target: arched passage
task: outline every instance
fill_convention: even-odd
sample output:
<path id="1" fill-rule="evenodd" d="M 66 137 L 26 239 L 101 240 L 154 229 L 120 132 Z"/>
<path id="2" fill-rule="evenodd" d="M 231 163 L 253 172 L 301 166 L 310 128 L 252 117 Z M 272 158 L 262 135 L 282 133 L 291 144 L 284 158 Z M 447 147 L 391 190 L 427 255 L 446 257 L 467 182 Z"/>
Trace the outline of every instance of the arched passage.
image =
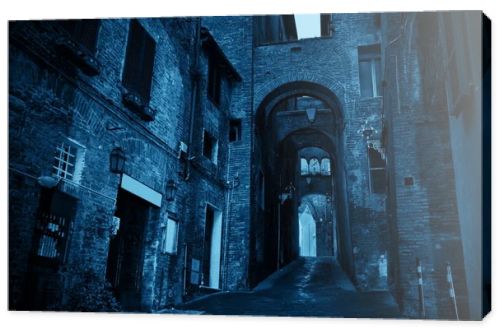
<path id="1" fill-rule="evenodd" d="M 294 82 L 283 85 L 266 96 L 257 111 L 256 126 L 256 139 L 254 149 L 254 178 L 253 187 L 256 203 L 254 207 L 251 236 L 251 256 L 250 260 L 251 284 L 255 284 L 267 276 L 300 256 L 300 236 L 299 209 L 304 201 L 313 194 L 329 200 L 330 204 L 322 206 L 337 224 L 338 237 L 338 246 L 328 245 L 317 249 L 323 255 L 333 256 L 338 255 L 339 261 L 346 272 L 352 276 L 353 270 L 350 231 L 347 214 L 344 167 L 343 166 L 342 128 L 343 120 L 340 104 L 334 93 L 322 86 L 308 82 Z M 308 165 L 305 174 L 304 159 Z"/>

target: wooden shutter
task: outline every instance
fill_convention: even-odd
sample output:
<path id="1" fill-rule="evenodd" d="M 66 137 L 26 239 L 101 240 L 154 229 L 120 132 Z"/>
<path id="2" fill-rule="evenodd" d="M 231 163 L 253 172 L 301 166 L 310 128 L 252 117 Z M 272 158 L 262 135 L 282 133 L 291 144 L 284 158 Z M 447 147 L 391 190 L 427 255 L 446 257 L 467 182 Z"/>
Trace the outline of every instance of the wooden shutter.
<path id="1" fill-rule="evenodd" d="M 123 85 L 129 90 L 141 96 L 145 101 L 149 101 L 150 95 L 151 83 L 153 72 L 155 52 L 156 45 L 154 40 L 140 24 L 137 20 L 132 20 L 130 26 L 127 49 L 124 72 L 123 75 Z"/>
<path id="2" fill-rule="evenodd" d="M 97 41 L 98 37 L 98 33 L 100 25 L 100 20 L 81 20 L 80 22 L 79 39 L 80 43 L 89 51 L 93 54 L 96 52 Z"/>
<path id="3" fill-rule="evenodd" d="M 90 53 L 94 54 L 96 50 L 98 35 L 100 24 L 100 20 L 91 19 L 89 20 L 64 20 L 60 21 L 61 26 L 65 29 L 72 39 L 90 52 Z"/>

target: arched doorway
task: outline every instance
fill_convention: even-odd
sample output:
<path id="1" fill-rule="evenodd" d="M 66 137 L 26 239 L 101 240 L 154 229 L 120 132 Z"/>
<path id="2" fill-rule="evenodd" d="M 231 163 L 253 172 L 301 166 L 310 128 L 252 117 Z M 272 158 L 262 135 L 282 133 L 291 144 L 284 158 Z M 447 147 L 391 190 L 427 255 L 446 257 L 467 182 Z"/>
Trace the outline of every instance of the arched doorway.
<path id="1" fill-rule="evenodd" d="M 316 255 L 338 256 L 339 262 L 347 273 L 352 276 L 353 272 L 352 253 L 345 186 L 345 179 L 343 163 L 342 130 L 343 119 L 339 102 L 334 94 L 323 86 L 308 82 L 294 82 L 282 86 L 269 94 L 263 101 L 257 111 L 256 126 L 256 138 L 254 150 L 253 190 L 255 202 L 253 216 L 251 238 L 250 280 L 253 285 L 301 255 L 301 231 L 300 216 L 302 203 L 315 194 L 331 204 L 321 206 L 322 210 L 327 209 L 331 227 L 336 221 L 335 234 L 332 226 L 328 236 L 331 242 L 318 248 L 318 239 L 316 239 Z M 318 237 L 319 217 L 314 220 Z M 334 246 L 334 234 L 338 237 Z M 309 210 L 315 206 L 309 205 Z"/>
<path id="2" fill-rule="evenodd" d="M 298 221 L 299 225 L 299 251 L 300 256 L 309 257 L 317 257 L 317 241 L 316 243 L 317 235 L 317 227 L 316 220 L 312 214 L 310 206 L 306 204 L 301 204 L 299 207 Z"/>
<path id="3" fill-rule="evenodd" d="M 337 239 L 338 233 L 336 219 L 334 199 L 328 194 L 306 194 L 300 198 L 298 213 L 299 235 L 299 242 L 300 256 L 316 257 L 317 256 L 329 256 L 337 258 L 338 252 L 338 244 Z"/>

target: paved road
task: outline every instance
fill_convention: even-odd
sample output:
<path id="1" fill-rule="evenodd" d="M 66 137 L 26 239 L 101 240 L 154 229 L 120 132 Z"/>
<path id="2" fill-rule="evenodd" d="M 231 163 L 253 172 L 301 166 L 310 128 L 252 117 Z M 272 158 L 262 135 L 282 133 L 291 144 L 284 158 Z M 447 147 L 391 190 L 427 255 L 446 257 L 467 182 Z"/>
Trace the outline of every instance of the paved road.
<path id="1" fill-rule="evenodd" d="M 213 294 L 202 299 L 185 304 L 184 309 L 193 311 L 197 310 L 207 314 L 228 315 L 254 315 L 287 316 L 347 317 L 359 317 L 395 318 L 399 317 L 398 307 L 390 294 L 384 291 L 368 292 L 357 292 L 347 277 L 337 264 L 330 257 L 320 257 L 318 258 L 300 258 L 293 263 L 274 274 L 260 284 L 252 292 L 224 292 Z"/>

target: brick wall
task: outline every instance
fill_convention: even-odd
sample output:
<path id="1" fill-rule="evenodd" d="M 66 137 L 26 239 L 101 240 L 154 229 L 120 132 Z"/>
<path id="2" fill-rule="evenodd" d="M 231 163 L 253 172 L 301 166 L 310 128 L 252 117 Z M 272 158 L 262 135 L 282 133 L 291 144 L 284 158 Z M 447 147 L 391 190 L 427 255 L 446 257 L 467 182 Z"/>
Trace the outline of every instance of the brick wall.
<path id="1" fill-rule="evenodd" d="M 255 47 L 255 91 L 254 110 L 258 109 L 265 97 L 282 85 L 292 82 L 304 81 L 318 84 L 326 88 L 340 100 L 339 123 L 331 125 L 323 130 L 333 135 L 337 131 L 341 133 L 340 142 L 336 142 L 340 166 L 344 168 L 338 172 L 345 174 L 346 192 L 344 196 L 347 202 L 349 224 L 352 234 L 352 247 L 355 259 L 354 278 L 362 289 L 386 288 L 379 280 L 378 267 L 379 256 L 387 254 L 386 241 L 385 195 L 370 193 L 368 179 L 367 143 L 361 133 L 363 126 L 372 127 L 376 130 L 376 136 L 380 137 L 382 128 L 381 119 L 381 98 L 362 99 L 360 96 L 357 47 L 381 42 L 375 20 L 375 14 L 340 14 L 334 16 L 335 32 L 331 38 L 315 38 L 285 43 Z M 282 139 L 294 129 L 289 126 L 279 125 Z"/>
<path id="2" fill-rule="evenodd" d="M 388 147 L 391 181 L 390 201 L 396 204 L 392 219 L 394 237 L 398 240 L 396 252 L 400 255 L 396 284 L 405 315 L 419 317 L 418 290 L 415 271 L 415 258 L 419 257 L 422 262 L 423 270 L 426 314 L 432 318 L 451 318 L 455 316 L 447 290 L 446 273 L 446 263 L 451 262 L 453 271 L 460 317 L 468 317 L 467 297 L 455 193 L 455 178 L 450 143 L 449 125 L 443 80 L 437 79 L 445 76 L 442 62 L 444 55 L 436 55 L 439 51 L 437 35 L 426 33 L 426 29 L 437 25 L 437 14 L 387 14 L 385 49 L 385 69 L 387 88 L 384 101 L 390 135 Z M 404 29 L 399 26 L 396 22 L 404 22 Z M 405 182 L 405 178 L 411 178 L 412 182 Z"/>
<path id="3" fill-rule="evenodd" d="M 265 155 L 281 151 L 278 142 L 305 125 L 325 134 L 335 155 L 335 212 L 339 226 L 342 263 L 360 290 L 391 289 L 407 317 L 419 317 L 415 257 L 422 259 L 427 313 L 429 317 L 452 317 L 446 286 L 445 263 L 452 262 L 460 314 L 467 317 L 467 298 L 457 200 L 454 159 L 463 135 L 455 119 L 450 122 L 442 78 L 445 74 L 437 36 L 427 31 L 437 23 L 414 14 L 384 13 L 380 28 L 377 14 L 333 14 L 335 29 L 332 37 L 253 46 L 253 17 L 203 17 L 199 24 L 207 29 L 242 80 L 223 79 L 220 106 L 215 106 L 208 97 L 208 54 L 202 49 L 195 69 L 196 18 L 138 19 L 156 43 L 150 106 L 157 111 L 154 121 L 145 121 L 123 104 L 121 83 L 128 35 L 129 19 L 101 20 L 96 55 L 100 73 L 89 75 L 60 55 L 55 44 L 61 31 L 56 22 L 10 22 L 9 67 L 9 169 L 9 255 L 9 304 L 12 309 L 28 308 L 23 290 L 29 284 L 31 253 L 41 187 L 35 179 L 51 173 L 55 147 L 68 138 L 78 142 L 85 157 L 79 185 L 72 193 L 79 199 L 69 241 L 67 263 L 56 273 L 61 281 L 62 296 L 81 280 L 83 271 L 91 270 L 104 280 L 120 176 L 109 172 L 109 154 L 116 145 L 124 149 L 127 158 L 125 173 L 165 196 L 169 179 L 177 183 L 177 194 L 172 202 L 164 197 L 160 208 L 152 207 L 145 227 L 140 308 L 149 311 L 170 307 L 209 291 L 189 282 L 191 260 L 203 259 L 207 204 L 222 212 L 221 290 L 247 290 L 276 268 L 258 269 L 256 264 L 277 256 L 274 244 L 265 246 L 264 239 L 277 237 L 269 225 L 273 209 L 268 205 L 280 192 L 276 157 Z M 262 125 L 263 114 L 276 99 L 309 92 L 329 101 L 333 115 L 320 115 L 313 126 L 303 117 L 274 117 L 276 142 L 265 141 Z M 365 98 L 360 97 L 358 46 L 382 43 L 383 97 Z M 380 140 L 387 156 L 388 194 L 371 193 L 366 140 Z M 179 221 L 177 254 L 162 254 L 160 243 L 167 216 Z M 203 155 L 203 138 L 205 129 L 219 142 L 216 165 Z M 229 120 L 241 119 L 241 140 L 229 142 Z M 267 174 L 267 185 L 273 187 L 260 206 L 259 173 Z M 389 280 L 379 275 L 380 256 L 388 257 Z M 187 159 L 177 157 L 180 140 L 190 145 Z M 368 139 L 363 130 L 373 129 Z"/>

